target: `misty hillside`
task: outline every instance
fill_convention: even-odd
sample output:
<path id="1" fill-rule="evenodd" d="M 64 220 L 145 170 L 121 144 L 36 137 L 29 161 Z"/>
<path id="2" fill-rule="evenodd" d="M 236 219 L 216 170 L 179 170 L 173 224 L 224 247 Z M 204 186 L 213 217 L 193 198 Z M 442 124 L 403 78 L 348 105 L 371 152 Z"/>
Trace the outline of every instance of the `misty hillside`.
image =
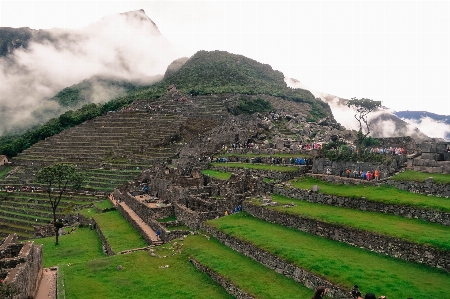
<path id="1" fill-rule="evenodd" d="M 123 95 L 136 86 L 147 86 L 161 79 L 169 63 L 180 56 L 174 46 L 162 35 L 154 22 L 141 9 L 125 13 L 108 16 L 83 28 L 77 29 L 68 29 L 54 28 L 46 30 L 36 30 L 28 28 L 0 28 L 0 103 L 0 135 L 17 133 L 44 123 L 50 119 L 64 113 L 69 108 L 74 109 L 88 103 L 102 103 Z"/>
<path id="2" fill-rule="evenodd" d="M 385 108 L 382 108 L 369 114 L 369 121 L 372 123 L 370 136 L 376 138 L 410 136 L 418 141 L 420 141 L 430 138 L 415 126 L 401 119 Z M 359 130 L 359 124 L 354 117 L 354 110 L 346 106 L 348 100 L 322 92 L 316 91 L 307 87 L 298 80 L 290 78 L 286 78 L 286 83 L 293 88 L 302 88 L 310 90 L 314 95 L 315 97 L 320 99 L 329 105 L 337 122 L 339 123 L 348 129 Z"/>
<path id="3" fill-rule="evenodd" d="M 23 48 L 27 48 L 29 40 L 33 37 L 33 30 L 29 28 L 20 28 L 0 27 L 0 57 L 5 56 L 12 53 L 15 49 L 23 47 Z"/>
<path id="4" fill-rule="evenodd" d="M 450 116 L 446 115 L 441 115 L 425 111 L 399 111 L 394 113 L 395 115 L 405 121 L 420 128 L 422 131 L 431 137 L 444 139 L 445 140 L 450 140 Z"/>
<path id="5" fill-rule="evenodd" d="M 0 137 L 0 153 L 10 156 L 14 156 L 37 142 L 83 122 L 103 114 L 111 110 L 117 110 L 137 100 L 144 100 L 155 99 L 167 94 L 167 88 L 173 84 L 181 94 L 196 96 L 213 94 L 258 95 L 265 95 L 278 97 L 282 99 L 306 104 L 303 109 L 307 121 L 317 121 L 327 117 L 332 121 L 334 120 L 328 104 L 316 99 L 308 90 L 288 88 L 284 81 L 282 72 L 273 70 L 269 65 L 260 63 L 244 56 L 221 51 L 199 51 L 182 64 L 179 59 L 173 62 L 179 66 L 170 65 L 163 80 L 148 86 L 138 86 L 128 85 L 122 82 L 120 88 L 130 88 L 123 96 L 103 104 L 90 103 L 75 111 L 70 110 L 51 120 L 45 124 L 22 135 Z M 86 80 L 81 83 L 62 90 L 52 100 L 59 101 L 61 105 L 74 105 L 74 103 L 84 103 L 83 93 L 92 84 L 92 80 Z"/>
<path id="6" fill-rule="evenodd" d="M 398 117 L 404 119 L 410 119 L 419 121 L 419 120 L 423 118 L 428 117 L 436 121 L 444 123 L 448 125 L 450 125 L 450 116 L 448 115 L 441 115 L 425 111 L 397 111 L 393 113 Z"/>

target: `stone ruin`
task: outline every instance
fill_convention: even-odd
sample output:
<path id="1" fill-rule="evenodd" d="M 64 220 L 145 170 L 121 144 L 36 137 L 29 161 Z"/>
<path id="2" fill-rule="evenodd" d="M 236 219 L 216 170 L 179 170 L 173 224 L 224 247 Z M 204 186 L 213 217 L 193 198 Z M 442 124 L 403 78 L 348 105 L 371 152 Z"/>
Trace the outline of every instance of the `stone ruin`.
<path id="1" fill-rule="evenodd" d="M 39 284 L 43 271 L 43 266 L 42 245 L 36 245 L 34 242 L 18 243 L 18 238 L 16 234 L 10 235 L 1 241 L 0 250 L 0 261 L 1 277 L 2 283 L 11 285 L 16 292 L 11 298 L 18 299 L 25 299 L 34 298 L 37 292 Z"/>
<path id="2" fill-rule="evenodd" d="M 144 171 L 137 181 L 115 190 L 114 197 L 119 200 L 124 202 L 148 225 L 155 231 L 161 230 L 161 240 L 168 241 L 177 237 L 176 233 L 166 229 L 165 224 L 155 221 L 171 216 L 176 216 L 177 222 L 185 225 L 194 230 L 198 230 L 203 222 L 233 211 L 242 204 L 245 199 L 256 194 L 263 194 L 270 192 L 268 184 L 264 184 L 262 176 L 256 176 L 253 171 L 245 170 L 236 170 L 228 181 L 217 180 L 202 174 L 199 168 L 195 167 L 188 169 L 160 166 Z"/>
<path id="3" fill-rule="evenodd" d="M 411 157 L 408 161 L 408 167 L 417 171 L 423 172 L 449 174 L 450 172 L 450 142 L 425 141 L 420 144 L 420 149 L 421 155 L 416 157 Z"/>

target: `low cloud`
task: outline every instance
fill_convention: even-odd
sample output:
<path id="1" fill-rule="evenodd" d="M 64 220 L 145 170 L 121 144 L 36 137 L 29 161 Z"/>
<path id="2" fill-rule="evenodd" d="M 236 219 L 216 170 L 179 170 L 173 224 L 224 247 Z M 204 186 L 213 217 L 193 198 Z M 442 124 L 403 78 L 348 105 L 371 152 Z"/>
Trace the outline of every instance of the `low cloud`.
<path id="1" fill-rule="evenodd" d="M 420 127 L 418 131 L 416 124 L 402 121 L 389 110 L 390 109 L 382 108 L 372 112 L 368 116 L 368 120 L 371 125 L 370 127 L 371 131 L 370 136 L 377 138 L 390 137 L 410 136 L 418 140 L 424 140 L 428 138 L 420 131 Z M 285 78 L 285 81 L 289 87 L 296 88 L 300 88 L 308 90 L 316 97 L 329 104 L 331 110 L 336 121 L 346 128 L 352 130 L 359 130 L 359 123 L 354 116 L 354 110 L 346 106 L 347 100 L 339 97 L 311 89 L 296 79 L 289 78 Z"/>
<path id="2" fill-rule="evenodd" d="M 55 29 L 35 32 L 33 38 L 26 49 L 21 48 L 16 50 L 8 56 L 0 58 L 0 120 L 0 135 L 6 131 L 18 125 L 30 124 L 41 122 L 43 118 L 56 117 L 62 108 L 47 100 L 64 88 L 80 82 L 85 79 L 95 76 L 127 80 L 140 84 L 151 84 L 154 80 L 153 76 L 164 73 L 167 65 L 175 59 L 181 56 L 161 34 L 154 23 L 141 10 L 107 17 L 84 28 L 75 30 Z M 114 90 L 106 88 L 101 83 L 92 87 L 92 94 L 86 96 L 90 101 L 98 103 L 106 101 L 121 94 L 123 90 L 118 89 Z M 38 108 L 41 113 L 31 113 Z"/>
<path id="3" fill-rule="evenodd" d="M 450 125 L 446 124 L 447 123 L 437 121 L 429 117 L 424 117 L 418 120 L 402 118 L 405 122 L 411 123 L 410 124 L 417 127 L 424 133 L 430 137 L 443 139 L 450 142 Z"/>

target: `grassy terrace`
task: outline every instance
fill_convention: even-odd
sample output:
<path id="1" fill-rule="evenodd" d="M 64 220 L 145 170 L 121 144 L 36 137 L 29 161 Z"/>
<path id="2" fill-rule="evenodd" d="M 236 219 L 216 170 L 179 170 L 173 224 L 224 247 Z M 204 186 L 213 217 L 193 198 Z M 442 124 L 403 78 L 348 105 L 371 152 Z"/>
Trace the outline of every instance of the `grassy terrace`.
<path id="1" fill-rule="evenodd" d="M 436 174 L 426 173 L 410 170 L 406 170 L 406 171 L 398 173 L 392 177 L 393 180 L 406 181 L 410 181 L 423 182 L 427 179 L 433 176 L 434 182 L 442 184 L 450 184 L 450 175 L 448 174 Z"/>
<path id="2" fill-rule="evenodd" d="M 291 182 L 293 187 L 297 188 L 310 190 L 312 185 L 318 185 L 320 189 L 319 192 L 325 194 L 353 198 L 359 198 L 364 197 L 370 201 L 375 201 L 384 203 L 419 207 L 421 208 L 438 210 L 445 212 L 450 212 L 450 199 L 417 194 L 397 189 L 397 188 L 385 185 L 381 186 L 369 186 L 364 184 L 358 185 L 348 185 L 327 183 L 321 180 L 307 177 L 299 178 Z"/>
<path id="3" fill-rule="evenodd" d="M 253 260 L 223 245 L 213 238 L 208 239 L 203 236 L 196 235 L 185 238 L 184 245 L 185 253 L 194 258 L 202 264 L 233 283 L 241 289 L 255 298 L 284 298 L 288 299 L 295 298 L 312 298 L 313 291 L 294 281 L 265 267 Z"/>
<path id="4" fill-rule="evenodd" d="M 0 179 L 4 178 L 7 174 L 12 168 L 12 166 L 7 166 L 6 168 L 0 171 Z"/>
<path id="5" fill-rule="evenodd" d="M 398 216 L 380 213 L 355 210 L 307 202 L 278 195 L 273 195 L 272 199 L 281 205 L 274 207 L 267 206 L 266 209 L 276 210 L 290 215 L 306 217 L 329 223 L 342 225 L 358 229 L 372 232 L 407 240 L 417 244 L 428 245 L 444 250 L 450 251 L 450 227 L 437 224 L 431 223 L 416 219 L 411 219 Z M 294 207 L 284 208 L 282 205 L 295 203 Z M 262 202 L 258 199 L 253 199 L 252 202 L 258 205 Z"/>
<path id="6" fill-rule="evenodd" d="M 97 223 L 100 227 L 112 250 L 116 253 L 125 250 L 135 248 L 139 248 L 149 246 L 132 226 L 121 216 L 117 210 L 104 213 L 98 214 L 93 217 Z"/>
<path id="7" fill-rule="evenodd" d="M 44 267 L 59 265 L 59 288 L 64 290 L 67 299 L 101 299 L 106 298 L 117 299 L 128 298 L 132 299 L 149 298 L 232 298 L 219 286 L 206 275 L 197 270 L 188 260 L 185 255 L 178 255 L 172 256 L 172 250 L 168 247 L 157 248 L 157 254 L 164 258 L 151 257 L 148 252 L 141 251 L 130 254 L 107 257 L 103 254 L 101 242 L 95 230 L 91 230 L 87 228 L 78 228 L 74 233 L 59 237 L 60 242 L 59 246 L 54 245 L 55 237 L 34 240 L 38 244 L 43 244 Z M 117 265 L 122 265 L 122 270 L 117 270 Z M 168 264 L 169 268 L 159 268 Z M 64 286 L 60 278 L 64 278 Z"/>
<path id="8" fill-rule="evenodd" d="M 262 221 L 242 212 L 206 222 L 221 231 L 241 240 L 248 242 L 285 260 L 309 271 L 349 290 L 357 283 L 363 293 L 369 292 L 385 295 L 389 298 L 444 298 L 448 296 L 450 283 L 450 274 L 444 271 L 421 265 L 409 263 L 380 255 L 345 244 L 304 233 L 300 231 Z"/>
<path id="9" fill-rule="evenodd" d="M 107 298 L 112 299 L 169 298 L 233 298 L 206 275 L 197 270 L 187 259 L 179 255 L 170 257 L 172 250 L 165 252 L 161 252 L 166 258 L 159 259 L 151 256 L 146 252 L 139 251 L 129 254 L 100 258 L 69 266 L 63 264 L 62 268 L 65 278 L 65 294 L 67 299 L 100 299 Z M 119 264 L 123 267 L 120 271 L 116 269 Z M 167 265 L 167 268 L 159 268 Z"/>
<path id="10" fill-rule="evenodd" d="M 259 157 L 263 158 L 264 157 L 283 158 L 310 158 L 311 156 L 307 154 L 256 154 L 252 153 L 244 154 L 224 153 L 226 154 L 217 154 L 213 156 L 216 157 L 244 157 L 255 158 Z"/>
<path id="11" fill-rule="evenodd" d="M 242 163 L 235 162 L 225 163 L 217 163 L 215 162 L 210 164 L 214 167 L 220 167 L 239 168 L 243 168 L 259 170 L 273 171 L 284 172 L 289 172 L 298 170 L 299 168 L 295 166 L 291 166 L 271 165 L 264 164 Z"/>
<path id="12" fill-rule="evenodd" d="M 208 169 L 202 171 L 202 174 L 215 178 L 221 180 L 228 180 L 231 176 L 232 173 L 230 172 L 225 172 L 214 170 Z"/>

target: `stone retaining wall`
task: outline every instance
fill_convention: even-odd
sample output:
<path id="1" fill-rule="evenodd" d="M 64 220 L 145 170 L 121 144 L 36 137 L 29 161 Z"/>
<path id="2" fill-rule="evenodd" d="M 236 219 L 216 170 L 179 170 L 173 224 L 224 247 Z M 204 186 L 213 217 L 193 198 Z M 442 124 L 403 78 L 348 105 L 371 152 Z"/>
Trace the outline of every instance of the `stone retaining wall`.
<path id="1" fill-rule="evenodd" d="M 356 247 L 363 248 L 378 253 L 402 259 L 407 261 L 426 264 L 430 266 L 444 269 L 450 272 L 450 252 L 437 249 L 429 246 L 417 244 L 412 242 L 371 232 L 361 230 L 343 226 L 342 225 L 332 224 L 300 216 L 292 215 L 262 207 L 246 201 L 243 207 L 245 211 L 258 218 L 269 222 L 293 228 L 309 233 L 330 239 L 349 244 Z"/>
<path id="2" fill-rule="evenodd" d="M 279 185 L 275 185 L 274 188 L 273 193 L 305 201 L 343 207 L 366 211 L 385 213 L 397 215 L 409 218 L 421 219 L 425 221 L 437 223 L 448 226 L 450 226 L 450 213 L 447 213 L 434 210 L 429 210 L 413 207 L 401 205 L 389 204 L 367 200 L 364 198 L 352 198 L 321 194 L 309 190 L 305 190 Z"/>
<path id="3" fill-rule="evenodd" d="M 215 212 L 197 213 L 181 205 L 177 204 L 176 206 L 175 204 L 175 214 L 177 219 L 193 230 L 198 230 L 201 226 L 204 221 L 212 219 L 219 215 Z"/>
<path id="4" fill-rule="evenodd" d="M 108 255 L 110 256 L 115 255 L 115 254 L 108 242 L 106 238 L 102 232 L 100 227 L 93 218 L 94 224 L 94 225 L 96 228 L 97 233 L 100 238 L 102 242 L 103 251 Z"/>
<path id="5" fill-rule="evenodd" d="M 432 178 L 425 180 L 425 182 L 404 181 L 390 180 L 384 181 L 390 185 L 399 189 L 415 193 L 427 194 L 443 196 L 450 196 L 450 184 L 445 184 L 435 183 L 433 179 Z"/>
<path id="6" fill-rule="evenodd" d="M 229 294 L 238 299 L 252 299 L 255 298 L 251 296 L 240 289 L 236 286 L 230 281 L 219 275 L 219 274 L 203 265 L 199 262 L 193 258 L 191 257 L 189 260 L 197 269 L 211 277 L 211 278 L 225 289 Z"/>
<path id="7" fill-rule="evenodd" d="M 203 224 L 201 228 L 210 234 L 228 247 L 239 252 L 244 255 L 249 257 L 278 273 L 282 274 L 304 285 L 309 288 L 314 290 L 319 286 L 325 286 L 328 290 L 328 296 L 339 299 L 348 299 L 352 298 L 350 292 L 333 284 L 325 279 L 311 273 L 276 256 L 242 240 L 237 239 L 217 230 L 214 228 Z"/>
<path id="8" fill-rule="evenodd" d="M 308 172 L 310 167 L 311 166 L 296 166 L 300 169 L 294 171 L 284 172 L 275 171 L 271 170 L 258 170 L 250 169 L 248 170 L 250 174 L 254 174 L 256 176 L 260 176 L 279 181 L 287 181 L 300 176 Z M 237 168 L 235 167 L 227 167 L 225 162 L 222 166 L 215 166 L 212 168 L 219 171 L 230 172 L 236 172 Z"/>
<path id="9" fill-rule="evenodd" d="M 351 172 L 350 177 L 354 177 L 353 173 L 356 169 L 359 178 L 359 171 L 370 171 L 373 173 L 377 168 L 379 172 L 379 178 L 384 179 L 389 177 L 400 169 L 400 166 L 404 164 L 407 160 L 406 156 L 402 155 L 392 155 L 392 161 L 388 164 L 377 163 L 367 162 L 358 162 L 348 161 L 340 162 L 332 161 L 326 158 L 315 159 L 313 163 L 312 169 L 312 173 L 317 174 L 327 174 L 327 170 L 329 170 L 331 175 L 336 176 L 340 176 L 342 171 L 345 176 L 345 171 L 349 168 Z"/>

